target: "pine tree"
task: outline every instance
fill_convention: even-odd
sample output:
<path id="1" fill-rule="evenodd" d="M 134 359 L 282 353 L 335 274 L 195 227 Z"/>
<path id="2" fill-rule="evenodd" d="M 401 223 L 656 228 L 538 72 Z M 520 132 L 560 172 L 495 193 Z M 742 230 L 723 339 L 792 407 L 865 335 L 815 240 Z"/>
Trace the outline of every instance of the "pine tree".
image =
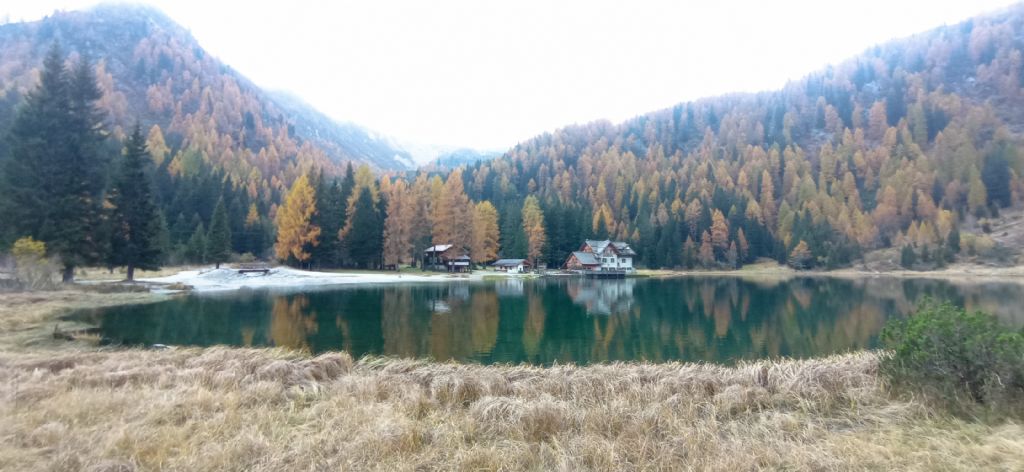
<path id="1" fill-rule="evenodd" d="M 101 96 L 91 64 L 83 57 L 70 72 L 65 68 L 63 54 L 56 43 L 47 54 L 40 77 L 40 83 L 28 96 L 25 104 L 17 113 L 11 131 L 11 153 L 4 170 L 4 201 L 2 219 L 10 225 L 9 233 L 32 236 L 44 242 L 50 254 L 60 255 L 63 266 L 63 281 L 72 282 L 76 265 L 100 262 L 104 243 L 101 195 L 105 186 L 106 164 L 98 149 L 105 135 L 102 129 L 103 116 L 95 104 Z"/>
<path id="2" fill-rule="evenodd" d="M 162 238 L 163 227 L 162 218 L 154 202 L 147 168 L 152 160 L 148 152 L 140 127 L 137 125 L 126 141 L 118 175 L 111 190 L 109 201 L 111 205 L 109 220 L 111 237 L 109 262 L 113 265 L 122 265 L 127 267 L 127 280 L 134 281 L 134 269 L 154 270 L 159 269 L 163 255 Z"/>
<path id="3" fill-rule="evenodd" d="M 287 196 L 284 204 L 278 209 L 277 218 L 277 241 L 274 247 L 276 256 L 279 260 L 305 262 L 312 256 L 307 249 L 307 245 L 316 245 L 321 229 L 312 223 L 312 218 L 316 211 L 315 193 L 309 182 L 308 177 L 303 173 L 293 184 Z"/>
<path id="4" fill-rule="evenodd" d="M 383 248 L 382 229 L 382 221 L 374 203 L 371 191 L 368 187 L 362 187 L 356 199 L 352 212 L 349 216 L 349 229 L 345 241 L 349 254 L 350 259 L 360 268 L 372 268 L 376 266 L 381 257 Z"/>
<path id="5" fill-rule="evenodd" d="M 186 260 L 192 263 L 203 264 L 206 260 L 206 229 L 200 221 L 186 244 L 185 253 Z"/>
<path id="6" fill-rule="evenodd" d="M 207 238 L 206 253 L 206 257 L 207 261 L 215 263 L 217 269 L 222 262 L 226 262 L 230 258 L 231 252 L 231 234 L 226 207 L 222 197 L 217 203 L 212 218 Z"/>
<path id="7" fill-rule="evenodd" d="M 901 252 L 900 265 L 905 268 L 912 269 L 916 262 L 916 255 L 912 247 L 908 244 L 903 246 Z"/>

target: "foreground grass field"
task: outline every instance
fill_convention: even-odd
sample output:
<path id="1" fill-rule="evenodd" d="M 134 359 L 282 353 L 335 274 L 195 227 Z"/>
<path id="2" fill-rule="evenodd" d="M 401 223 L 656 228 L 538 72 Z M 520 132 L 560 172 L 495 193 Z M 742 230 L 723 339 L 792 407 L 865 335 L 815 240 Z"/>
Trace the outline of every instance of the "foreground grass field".
<path id="1" fill-rule="evenodd" d="M 465 365 L 389 359 L 354 360 L 342 352 L 315 357 L 272 349 L 101 350 L 80 344 L 35 339 L 62 309 L 91 302 L 61 291 L 35 300 L 0 295 L 5 330 L 23 334 L 0 340 L 0 462 L 1 470 L 687 470 L 799 469 L 804 470 L 1019 470 L 1024 468 L 1024 427 L 1012 421 L 961 421 L 914 401 L 894 399 L 878 379 L 876 353 L 858 353 L 815 360 L 758 362 L 729 367 L 677 363 L 539 367 Z M 108 303 L 140 294 L 119 294 L 103 298 Z"/>

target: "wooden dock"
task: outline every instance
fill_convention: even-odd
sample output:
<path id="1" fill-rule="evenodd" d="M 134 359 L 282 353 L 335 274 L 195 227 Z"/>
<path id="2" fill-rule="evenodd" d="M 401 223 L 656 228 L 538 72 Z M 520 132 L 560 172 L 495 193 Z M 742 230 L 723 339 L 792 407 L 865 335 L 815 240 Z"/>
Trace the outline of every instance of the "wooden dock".
<path id="1" fill-rule="evenodd" d="M 605 279 L 612 279 L 625 278 L 626 274 L 626 271 L 596 271 L 587 270 L 585 271 L 580 271 L 584 277 L 588 278 Z"/>

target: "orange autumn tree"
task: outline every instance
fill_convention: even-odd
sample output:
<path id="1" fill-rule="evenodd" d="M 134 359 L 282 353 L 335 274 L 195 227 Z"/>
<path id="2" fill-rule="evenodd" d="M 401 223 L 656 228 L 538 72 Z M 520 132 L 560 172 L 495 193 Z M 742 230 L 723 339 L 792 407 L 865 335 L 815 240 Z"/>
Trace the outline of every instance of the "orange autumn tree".
<path id="1" fill-rule="evenodd" d="M 541 255 L 547 240 L 546 232 L 544 226 L 544 216 L 537 198 L 532 195 L 526 198 L 522 210 L 522 220 L 524 232 L 526 236 L 528 249 L 527 255 L 531 262 L 536 266 L 536 261 Z"/>
<path id="2" fill-rule="evenodd" d="M 472 242 L 471 249 L 471 257 L 474 263 L 481 263 L 496 260 L 498 255 L 500 235 L 497 209 L 488 201 L 477 203 L 474 209 Z"/>
<path id="3" fill-rule="evenodd" d="M 293 184 L 287 196 L 284 205 L 277 211 L 277 241 L 274 248 L 276 257 L 280 260 L 287 261 L 290 257 L 302 263 L 310 258 L 310 253 L 305 250 L 307 244 L 316 246 L 320 231 L 319 227 L 311 223 L 312 216 L 316 213 L 316 203 L 313 189 L 306 175 L 302 174 Z"/>

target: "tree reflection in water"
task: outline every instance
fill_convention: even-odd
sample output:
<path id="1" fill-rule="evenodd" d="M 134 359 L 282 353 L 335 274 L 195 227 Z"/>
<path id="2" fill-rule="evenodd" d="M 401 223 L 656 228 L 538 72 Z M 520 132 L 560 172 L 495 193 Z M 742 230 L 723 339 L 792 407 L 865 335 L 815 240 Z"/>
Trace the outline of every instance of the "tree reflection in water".
<path id="1" fill-rule="evenodd" d="M 76 314 L 100 325 L 104 336 L 128 344 L 155 344 L 277 346 L 313 351 L 346 350 L 357 356 L 368 354 L 482 362 L 581 363 L 644 359 L 731 362 L 740 359 L 783 356 L 808 357 L 877 346 L 878 333 L 889 317 L 907 314 L 923 296 L 950 300 L 965 307 L 993 312 L 1005 323 L 1018 327 L 1024 325 L 1024 316 L 1016 302 L 1024 298 L 1024 286 L 1016 284 L 955 284 L 938 280 L 878 278 L 864 279 L 808 278 L 749 280 L 733 277 L 694 277 L 663 279 L 590 280 L 582 279 L 502 280 L 495 282 L 348 287 L 299 293 L 252 291 L 214 295 L 195 295 L 156 304 L 105 309 Z"/>

